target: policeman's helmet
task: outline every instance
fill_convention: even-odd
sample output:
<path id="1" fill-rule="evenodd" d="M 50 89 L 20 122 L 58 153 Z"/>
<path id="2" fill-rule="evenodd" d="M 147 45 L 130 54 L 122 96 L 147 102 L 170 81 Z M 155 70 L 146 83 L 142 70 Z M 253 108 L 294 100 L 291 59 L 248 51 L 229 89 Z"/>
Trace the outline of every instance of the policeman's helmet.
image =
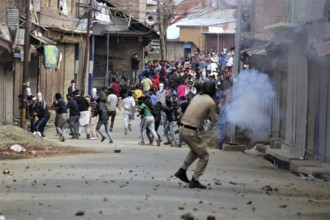
<path id="1" fill-rule="evenodd" d="M 201 94 L 207 94 L 212 97 L 216 94 L 216 86 L 214 82 L 210 81 L 207 81 L 203 83 L 202 87 Z"/>

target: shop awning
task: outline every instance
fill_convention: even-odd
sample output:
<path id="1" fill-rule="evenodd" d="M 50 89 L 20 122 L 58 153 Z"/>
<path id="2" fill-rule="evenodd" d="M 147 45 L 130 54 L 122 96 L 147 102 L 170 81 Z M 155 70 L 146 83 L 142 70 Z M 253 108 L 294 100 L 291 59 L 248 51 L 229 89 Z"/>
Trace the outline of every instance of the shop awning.
<path id="1" fill-rule="evenodd" d="M 246 53 L 250 56 L 255 55 L 267 55 L 267 50 L 264 49 L 266 48 L 251 48 L 243 50 L 242 49 L 241 53 Z"/>
<path id="2" fill-rule="evenodd" d="M 56 45 L 56 42 L 48 38 L 41 35 L 37 36 L 38 35 L 32 33 L 29 35 L 43 44 L 48 45 Z"/>
<path id="3" fill-rule="evenodd" d="M 250 48 L 245 49 L 241 51 L 241 54 L 245 53 L 249 55 L 249 56 L 256 55 L 262 55 L 266 56 L 267 54 L 267 50 L 265 49 L 273 43 L 274 42 L 270 41 L 262 45 L 256 47 Z"/>

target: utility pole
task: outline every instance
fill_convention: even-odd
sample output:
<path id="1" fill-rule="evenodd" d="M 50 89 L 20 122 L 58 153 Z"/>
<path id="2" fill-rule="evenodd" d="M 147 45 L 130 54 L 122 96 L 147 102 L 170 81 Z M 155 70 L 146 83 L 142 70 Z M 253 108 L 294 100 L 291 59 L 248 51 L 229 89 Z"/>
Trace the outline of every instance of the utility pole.
<path id="1" fill-rule="evenodd" d="M 85 94 L 86 82 L 86 78 L 88 70 L 89 57 L 90 47 L 90 36 L 92 16 L 93 9 L 92 4 L 92 0 L 90 0 L 88 12 L 88 18 L 86 32 L 87 30 L 86 37 L 85 53 L 84 60 L 83 71 L 82 80 L 82 84 L 81 88 L 80 95 L 84 96 Z"/>
<path id="2" fill-rule="evenodd" d="M 25 3 L 25 25 L 24 46 L 24 53 L 23 74 L 22 84 L 21 111 L 21 127 L 24 128 L 25 126 L 26 120 L 26 109 L 27 93 L 26 89 L 28 85 L 28 76 L 29 70 L 30 50 L 30 32 L 31 28 L 30 17 L 30 0 L 26 0 Z"/>
<path id="3" fill-rule="evenodd" d="M 241 36 L 241 32 L 242 12 L 242 0 L 237 0 L 237 17 L 236 24 L 235 43 L 235 47 L 234 66 L 234 70 L 233 87 L 233 91 L 235 88 L 236 81 L 240 70 L 240 46 Z M 236 125 L 231 124 L 230 139 L 230 143 L 235 143 L 236 141 Z"/>

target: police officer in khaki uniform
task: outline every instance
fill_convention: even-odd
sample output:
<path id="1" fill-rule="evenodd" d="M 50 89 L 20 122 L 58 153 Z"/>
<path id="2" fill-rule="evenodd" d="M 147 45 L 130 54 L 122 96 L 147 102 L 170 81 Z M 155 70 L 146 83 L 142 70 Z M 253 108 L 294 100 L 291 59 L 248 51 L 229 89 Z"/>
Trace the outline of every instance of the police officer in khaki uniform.
<path id="1" fill-rule="evenodd" d="M 195 188 L 206 189 L 206 187 L 199 182 L 199 178 L 204 172 L 208 163 L 209 155 L 207 148 L 207 141 L 203 137 L 203 124 L 204 120 L 208 118 L 214 123 L 216 123 L 218 119 L 218 116 L 216 112 L 216 104 L 212 97 L 216 92 L 216 88 L 214 82 L 208 81 L 203 84 L 202 88 L 202 92 L 195 96 L 192 100 L 185 112 L 181 120 L 182 125 L 179 130 L 180 138 L 185 142 L 186 142 L 190 149 L 190 151 L 185 159 L 183 164 L 179 170 L 175 174 L 176 177 L 185 182 L 189 184 L 189 188 Z M 191 181 L 187 177 L 186 172 L 188 168 L 198 157 L 199 159 Z"/>

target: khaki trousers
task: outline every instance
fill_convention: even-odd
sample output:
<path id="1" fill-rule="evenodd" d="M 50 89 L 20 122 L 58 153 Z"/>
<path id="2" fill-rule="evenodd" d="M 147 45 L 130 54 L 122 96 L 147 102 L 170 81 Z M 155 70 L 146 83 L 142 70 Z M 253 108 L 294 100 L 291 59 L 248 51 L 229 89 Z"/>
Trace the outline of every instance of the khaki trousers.
<path id="1" fill-rule="evenodd" d="M 192 129 L 184 128 L 182 125 L 179 130 L 179 132 L 181 140 L 185 141 L 188 146 L 189 146 L 190 150 L 184 161 L 184 163 L 181 167 L 182 169 L 187 170 L 190 165 L 198 158 L 199 158 L 196 168 L 194 171 L 193 178 L 194 176 L 195 180 L 199 180 L 199 178 L 204 172 L 208 163 L 209 158 L 209 154 L 207 150 L 207 140 L 204 140 L 202 133 L 198 131 L 196 131 Z"/>

